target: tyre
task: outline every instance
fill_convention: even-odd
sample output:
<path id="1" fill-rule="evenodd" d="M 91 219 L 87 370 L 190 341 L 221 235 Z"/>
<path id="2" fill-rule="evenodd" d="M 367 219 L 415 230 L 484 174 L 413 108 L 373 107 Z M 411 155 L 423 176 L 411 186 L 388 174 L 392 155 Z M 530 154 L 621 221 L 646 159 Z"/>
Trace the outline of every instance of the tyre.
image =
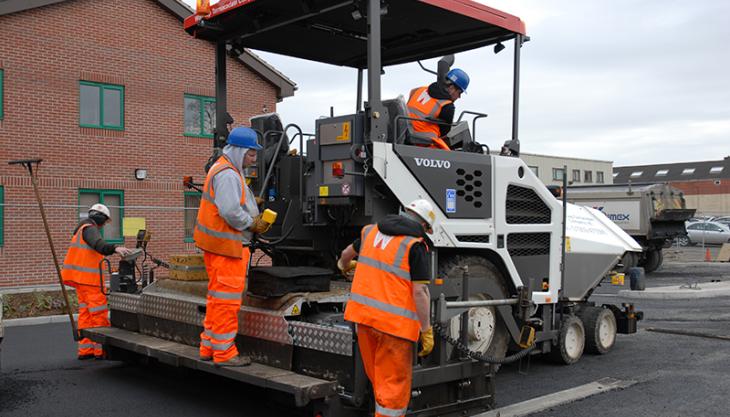
<path id="1" fill-rule="evenodd" d="M 468 310 L 469 328 L 468 326 L 469 337 L 468 346 L 470 350 L 498 358 L 504 358 L 508 349 L 509 335 L 503 320 L 499 318 L 496 307 L 479 307 Z M 476 256 L 457 256 L 448 260 L 439 268 L 440 274 L 445 280 L 450 279 L 461 280 L 463 273 L 461 267 L 468 266 L 468 273 L 472 280 L 477 278 L 489 281 L 490 287 L 497 289 L 492 293 L 480 293 L 471 295 L 470 300 L 504 299 L 507 295 L 502 275 L 487 259 Z M 452 338 L 459 339 L 461 315 L 452 318 L 449 325 L 449 333 Z M 496 365 L 495 370 L 500 366 Z"/>
<path id="2" fill-rule="evenodd" d="M 639 261 L 639 257 L 637 253 L 627 251 L 622 258 L 622 262 L 623 268 L 620 272 L 627 273 L 630 268 L 637 266 Z"/>
<path id="3" fill-rule="evenodd" d="M 585 350 L 590 353 L 601 354 L 605 354 L 609 352 L 615 344 L 617 331 L 617 325 L 615 317 L 612 311 L 606 308 L 589 306 L 582 309 L 579 315 L 583 323 L 585 331 Z"/>
<path id="4" fill-rule="evenodd" d="M 688 236 L 684 235 L 685 236 L 681 236 L 677 237 L 677 241 L 679 245 L 684 247 L 686 246 L 690 246 L 691 244 L 691 242 Z"/>
<path id="5" fill-rule="evenodd" d="M 585 345 L 585 330 L 581 319 L 573 315 L 566 315 L 562 321 L 558 338 L 558 342 L 557 346 L 553 346 L 549 354 L 550 359 L 554 362 L 562 364 L 569 365 L 576 363 L 581 357 L 583 353 Z"/>
<path id="6" fill-rule="evenodd" d="M 663 261 L 663 255 L 661 249 L 655 249 L 653 250 L 649 250 L 646 252 L 644 266 L 645 273 L 650 273 L 658 269 L 661 265 Z"/>

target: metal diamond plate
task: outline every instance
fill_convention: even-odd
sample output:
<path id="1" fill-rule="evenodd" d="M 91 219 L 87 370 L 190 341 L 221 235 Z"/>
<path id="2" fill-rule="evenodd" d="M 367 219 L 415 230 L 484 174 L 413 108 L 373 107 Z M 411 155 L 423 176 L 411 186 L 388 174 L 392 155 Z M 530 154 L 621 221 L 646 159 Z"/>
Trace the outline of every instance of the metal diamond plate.
<path id="1" fill-rule="evenodd" d="M 132 313 L 138 313 L 140 302 L 140 296 L 135 294 L 119 293 L 116 292 L 109 294 L 108 299 L 109 308 L 112 310 L 116 310 L 121 311 Z"/>
<path id="2" fill-rule="evenodd" d="M 292 337 L 288 331 L 288 325 L 283 316 L 276 314 L 268 314 L 263 312 L 253 311 L 247 311 L 244 307 L 239 315 L 239 328 L 238 332 L 243 335 L 267 340 L 291 345 L 293 342 Z"/>
<path id="3" fill-rule="evenodd" d="M 157 295 L 147 294 L 143 294 L 141 299 L 140 308 L 140 313 L 144 315 L 195 325 L 202 325 L 204 317 L 200 304 L 191 301 Z"/>
<path id="4" fill-rule="evenodd" d="M 205 303 L 183 298 L 179 296 L 170 296 L 159 294 L 150 294 L 144 293 L 141 298 L 139 312 L 144 315 L 198 326 L 202 326 L 205 315 Z M 288 331 L 288 326 L 284 317 L 276 312 L 272 314 L 262 311 L 254 311 L 243 306 L 239 314 L 239 334 L 243 335 L 290 345 L 293 343 L 292 338 Z"/>
<path id="5" fill-rule="evenodd" d="M 326 326 L 310 323 L 309 322 L 289 322 L 289 327 L 292 334 L 294 345 L 306 348 L 348 356 L 352 356 L 353 348 L 353 336 L 351 330 L 336 327 Z"/>

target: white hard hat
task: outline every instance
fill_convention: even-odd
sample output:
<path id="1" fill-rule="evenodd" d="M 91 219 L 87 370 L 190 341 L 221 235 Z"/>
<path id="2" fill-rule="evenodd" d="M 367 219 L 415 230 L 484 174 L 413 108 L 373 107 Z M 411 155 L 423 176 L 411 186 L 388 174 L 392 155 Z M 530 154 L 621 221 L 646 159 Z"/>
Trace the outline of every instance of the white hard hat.
<path id="1" fill-rule="evenodd" d="M 417 199 L 408 204 L 406 209 L 412 212 L 426 222 L 428 226 L 428 232 L 430 233 L 434 224 L 436 219 L 433 207 L 430 202 L 424 199 Z"/>
<path id="2" fill-rule="evenodd" d="M 96 211 L 101 213 L 107 216 L 107 218 L 111 218 L 111 214 L 110 211 L 108 207 L 102 204 L 96 203 L 98 204 L 94 204 L 89 210 L 89 214 L 92 211 Z"/>

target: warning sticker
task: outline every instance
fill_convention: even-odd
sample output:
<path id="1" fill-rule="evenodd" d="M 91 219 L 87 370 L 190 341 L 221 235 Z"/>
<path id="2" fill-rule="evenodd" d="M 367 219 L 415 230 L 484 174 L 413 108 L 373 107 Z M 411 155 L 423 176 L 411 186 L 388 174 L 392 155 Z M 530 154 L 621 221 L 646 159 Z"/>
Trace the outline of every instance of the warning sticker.
<path id="1" fill-rule="evenodd" d="M 342 131 L 340 135 L 336 137 L 336 140 L 341 141 L 349 141 L 350 139 L 350 122 L 348 121 L 343 123 L 342 124 Z"/>
<path id="2" fill-rule="evenodd" d="M 329 194 L 329 187 L 327 186 L 320 186 L 319 189 L 319 196 L 322 197 L 327 197 Z"/>
<path id="3" fill-rule="evenodd" d="M 349 195 L 351 191 L 351 187 L 349 183 L 343 183 L 341 189 L 343 195 Z"/>
<path id="4" fill-rule="evenodd" d="M 300 314 L 300 310 L 297 304 L 292 307 L 291 314 L 292 315 L 298 315 Z"/>
<path id="5" fill-rule="evenodd" d="M 456 190 L 454 189 L 446 189 L 445 197 L 446 199 L 446 205 L 445 203 L 447 213 L 455 213 L 456 211 Z"/>

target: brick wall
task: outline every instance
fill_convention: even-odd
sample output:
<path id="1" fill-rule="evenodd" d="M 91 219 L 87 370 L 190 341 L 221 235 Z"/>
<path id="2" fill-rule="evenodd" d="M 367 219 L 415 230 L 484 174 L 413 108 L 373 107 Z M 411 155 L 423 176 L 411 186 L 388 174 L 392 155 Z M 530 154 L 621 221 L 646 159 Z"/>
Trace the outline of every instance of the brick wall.
<path id="1" fill-rule="evenodd" d="M 4 71 L 4 118 L 0 123 L 0 184 L 5 190 L 4 243 L 0 248 L 0 287 L 56 282 L 52 259 L 27 171 L 17 166 L 7 166 L 6 160 L 43 157 L 39 173 L 40 185 L 59 261 L 63 260 L 74 227 L 78 221 L 78 190 L 82 188 L 124 190 L 125 217 L 146 217 L 147 227 L 153 234 L 149 249 L 158 257 L 193 251 L 192 245 L 184 242 L 183 190 L 181 179 L 185 174 L 203 180 L 203 166 L 210 154 L 212 140 L 184 136 L 184 93 L 214 95 L 214 48 L 212 44 L 192 38 L 183 31 L 181 22 L 153 0 L 75 0 L 0 17 L 3 39 L 0 43 L 0 66 Z M 124 132 L 79 128 L 79 80 L 107 82 L 124 85 Z M 236 61 L 228 59 L 228 107 L 237 123 L 245 122 L 265 106 L 271 111 L 276 108 L 276 88 Z M 134 168 L 147 168 L 148 179 L 140 182 L 134 179 Z"/>
<path id="2" fill-rule="evenodd" d="M 730 215 L 730 179 L 718 179 L 716 180 L 709 180 L 674 182 L 669 183 L 673 186 L 678 188 L 684 192 L 687 207 L 696 209 L 698 215 L 715 215 L 719 216 L 726 215 Z"/>

